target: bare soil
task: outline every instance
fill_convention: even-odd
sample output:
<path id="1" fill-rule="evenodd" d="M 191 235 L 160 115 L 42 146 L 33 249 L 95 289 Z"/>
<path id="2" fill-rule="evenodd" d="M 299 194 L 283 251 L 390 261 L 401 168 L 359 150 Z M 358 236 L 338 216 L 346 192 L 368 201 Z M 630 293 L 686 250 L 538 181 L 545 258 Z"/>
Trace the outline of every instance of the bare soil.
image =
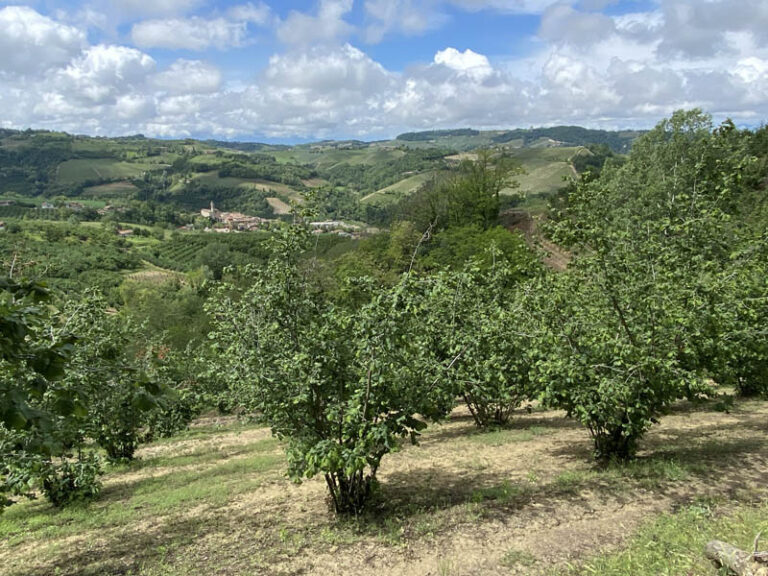
<path id="1" fill-rule="evenodd" d="M 540 251 L 544 264 L 555 270 L 561 271 L 566 269 L 571 259 L 571 255 L 564 249 L 552 242 L 540 232 L 538 219 L 525 210 L 511 209 L 500 214 L 502 225 L 510 231 L 518 231 L 522 233 L 528 244 L 533 248 Z"/>

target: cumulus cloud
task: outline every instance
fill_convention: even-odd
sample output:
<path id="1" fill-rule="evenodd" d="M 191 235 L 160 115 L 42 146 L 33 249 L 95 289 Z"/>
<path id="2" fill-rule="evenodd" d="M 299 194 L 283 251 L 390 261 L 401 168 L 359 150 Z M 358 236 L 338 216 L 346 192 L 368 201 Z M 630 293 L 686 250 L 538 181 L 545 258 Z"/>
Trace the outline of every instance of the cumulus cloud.
<path id="1" fill-rule="evenodd" d="M 97 134 L 143 133 L 156 136 L 277 137 L 380 137 L 407 130 L 468 126 L 490 128 L 565 123 L 610 127 L 651 124 L 679 107 L 700 106 L 720 117 L 758 121 L 768 116 L 768 42 L 762 22 L 766 9 L 761 1 L 743 0 L 737 15 L 723 14 L 724 0 L 693 3 L 680 0 L 660 0 L 649 9 L 613 17 L 595 12 L 603 0 L 575 2 L 456 1 L 463 9 L 540 10 L 541 25 L 529 56 L 509 60 L 447 45 L 436 49 L 432 61 L 393 71 L 345 39 L 354 33 L 349 24 L 351 0 L 326 0 L 311 14 L 294 12 L 278 24 L 277 32 L 289 48 L 273 54 L 264 67 L 234 81 L 212 63 L 218 55 L 199 59 L 155 60 L 143 50 L 112 44 L 88 45 L 84 32 L 28 8 L 8 7 L 0 11 L 0 106 L 4 111 L 2 125 L 24 128 L 29 125 Z M 165 47 L 230 46 L 249 43 L 253 25 L 265 26 L 276 20 L 265 5 L 251 1 L 217 12 L 207 23 L 237 24 L 235 32 L 211 33 L 196 16 L 157 18 L 148 22 L 182 22 L 181 26 L 164 26 L 147 45 L 155 45 L 163 35 L 174 40 L 192 23 L 186 44 Z M 408 33 L 382 2 L 370 0 L 365 25 L 381 22 L 387 33 Z M 414 0 L 393 0 L 394 6 L 439 10 L 446 2 L 418 3 Z M 675 40 L 673 27 L 684 21 L 696 30 Z M 694 11 L 671 14 L 684 4 L 696 7 Z"/>
<path id="2" fill-rule="evenodd" d="M 222 77 L 220 70 L 211 64 L 196 60 L 186 60 L 182 59 L 176 61 L 167 69 L 159 73 L 152 78 L 153 85 L 160 90 L 172 94 L 199 94 L 216 92 L 221 87 Z"/>
<path id="3" fill-rule="evenodd" d="M 150 48 L 184 49 L 195 51 L 203 51 L 212 47 L 222 50 L 234 46 L 242 46 L 245 42 L 248 34 L 246 22 L 231 21 L 225 18 L 207 19 L 196 17 L 185 19 L 150 20 L 137 23 L 132 28 L 131 37 L 135 45 L 145 49 Z"/>
<path id="4" fill-rule="evenodd" d="M 286 44 L 309 45 L 319 42 L 328 42 L 349 36 L 355 30 L 344 18 L 352 9 L 354 0 L 321 0 L 315 16 L 293 10 L 284 21 L 278 26 L 277 33 L 279 39 Z"/>
<path id="5" fill-rule="evenodd" d="M 463 53 L 454 48 L 450 47 L 437 52 L 434 58 L 435 64 L 442 65 L 456 72 L 460 75 L 469 77 L 475 80 L 481 81 L 489 77 L 494 72 L 487 57 L 467 49 Z"/>
<path id="6" fill-rule="evenodd" d="M 73 99 L 81 100 L 86 104 L 97 104 L 114 103 L 118 95 L 128 93 L 143 84 L 149 74 L 154 70 L 156 63 L 151 57 L 135 49 L 121 46 L 99 45 L 89 48 L 56 76 L 56 88 L 70 94 Z"/>
<path id="7" fill-rule="evenodd" d="M 56 22 L 30 8 L 22 6 L 8 6 L 0 10 L 0 73 L 25 74 L 32 72 L 40 72 L 54 66 L 65 64 L 85 46 L 86 40 L 84 32 L 73 27 Z"/>
<path id="8" fill-rule="evenodd" d="M 372 43 L 379 43 L 388 33 L 399 33 L 407 36 L 419 34 L 442 26 L 448 20 L 447 16 L 434 7 L 410 0 L 366 0 L 364 5 L 367 21 L 364 35 L 367 42 Z"/>

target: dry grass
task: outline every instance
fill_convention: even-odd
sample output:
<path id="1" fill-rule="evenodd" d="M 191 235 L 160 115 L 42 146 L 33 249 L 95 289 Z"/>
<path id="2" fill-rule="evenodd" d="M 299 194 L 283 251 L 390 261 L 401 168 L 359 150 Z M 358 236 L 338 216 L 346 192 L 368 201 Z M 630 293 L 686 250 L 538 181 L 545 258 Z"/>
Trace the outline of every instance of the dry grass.
<path id="1" fill-rule="evenodd" d="M 275 215 L 285 215 L 291 213 L 291 206 L 277 197 L 270 197 L 265 199 L 273 211 Z"/>
<path id="2" fill-rule="evenodd" d="M 578 569 L 583 561 L 599 567 L 613 564 L 592 559 L 631 544 L 633 534 L 643 535 L 647 521 L 703 501 L 724 502 L 743 496 L 764 502 L 768 467 L 768 403 L 742 402 L 729 414 L 683 403 L 646 437 L 638 462 L 624 468 L 596 469 L 591 461 L 589 439 L 579 426 L 555 412 L 520 413 L 509 428 L 491 433 L 477 433 L 468 415 L 459 408 L 447 423 L 429 428 L 420 444 L 384 458 L 379 496 L 366 517 L 358 521 L 336 521 L 328 510 L 323 482 L 315 478 L 297 486 L 286 479 L 281 448 L 266 430 L 229 421 L 208 420 L 175 439 L 143 447 L 138 463 L 109 473 L 102 498 L 87 508 L 57 511 L 41 501 L 18 504 L 0 518 L 0 573 L 8 575 L 89 574 L 179 575 L 184 574 L 303 574 L 418 575 L 545 574 Z"/>

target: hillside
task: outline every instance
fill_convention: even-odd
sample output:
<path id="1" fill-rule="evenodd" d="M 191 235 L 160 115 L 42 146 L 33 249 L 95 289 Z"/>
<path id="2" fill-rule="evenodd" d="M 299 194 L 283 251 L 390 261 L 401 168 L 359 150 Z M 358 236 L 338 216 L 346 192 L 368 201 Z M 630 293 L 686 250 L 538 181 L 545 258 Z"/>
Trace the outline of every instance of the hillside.
<path id="1" fill-rule="evenodd" d="M 193 214 L 213 201 L 222 208 L 268 218 L 284 216 L 289 202 L 300 202 L 307 192 L 322 186 L 333 191 L 319 208 L 325 217 L 381 224 L 389 217 L 387 210 L 431 178 L 449 173 L 457 166 L 457 157 L 488 146 L 517 160 L 525 171 L 519 178 L 520 189 L 531 197 L 550 195 L 562 186 L 563 179 L 574 174 L 572 160 L 587 145 L 606 144 L 614 149 L 625 151 L 636 133 L 612 133 L 564 127 L 538 130 L 481 132 L 466 130 L 405 134 L 392 141 L 325 141 L 294 146 L 212 141 L 148 139 L 140 135 L 120 138 L 95 138 L 43 131 L 1 131 L 0 136 L 0 201 L 16 201 L 14 210 L 0 211 L 0 217 L 17 217 L 24 214 L 27 202 L 58 199 L 57 208 L 68 202 L 100 202 L 98 209 L 106 205 L 127 207 L 132 202 L 155 203 Z"/>
<path id="2" fill-rule="evenodd" d="M 582 574 L 653 576 L 660 574 L 718 575 L 700 552 L 709 537 L 726 538 L 748 549 L 767 517 L 765 476 L 768 472 L 768 405 L 763 402 L 740 402 L 729 415 L 711 405 L 692 412 L 690 404 L 680 404 L 649 437 L 639 460 L 629 466 L 597 470 L 588 463 L 589 443 L 577 424 L 556 411 L 519 412 L 506 430 L 478 433 L 465 410 L 457 409 L 447 423 L 427 430 L 419 447 L 409 447 L 391 457 L 382 469 L 382 486 L 375 507 L 360 521 L 337 522 L 329 513 L 323 498 L 324 482 L 318 478 L 296 485 L 285 478 L 282 446 L 263 428 L 220 417 L 203 418 L 178 437 L 144 446 L 135 463 L 112 468 L 106 475 L 103 496 L 87 508 L 56 510 L 42 500 L 19 504 L 0 516 L 0 560 L 5 576 L 134 574 L 171 576 L 189 574 L 346 574 L 407 576 L 481 574 L 571 576 Z M 740 480 L 735 485 L 730 474 L 738 468 Z"/>

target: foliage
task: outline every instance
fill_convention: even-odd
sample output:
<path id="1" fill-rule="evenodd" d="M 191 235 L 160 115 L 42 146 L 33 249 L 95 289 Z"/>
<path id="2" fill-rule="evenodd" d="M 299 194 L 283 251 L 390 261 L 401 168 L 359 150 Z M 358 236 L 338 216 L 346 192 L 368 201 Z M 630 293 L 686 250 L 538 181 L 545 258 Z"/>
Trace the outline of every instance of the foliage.
<path id="1" fill-rule="evenodd" d="M 0 233 L 0 253 L 3 259 L 16 260 L 16 270 L 29 277 L 44 279 L 50 287 L 77 294 L 89 287 L 97 287 L 110 296 L 122 280 L 120 272 L 138 268 L 140 261 L 139 255 L 129 250 L 126 241 L 106 228 L 58 223 L 46 223 L 38 222 L 34 224 L 23 223 L 19 228 Z"/>
<path id="2" fill-rule="evenodd" d="M 745 140 L 728 124 L 713 132 L 709 118 L 697 111 L 677 113 L 637 141 L 625 165 L 606 167 L 599 179 L 584 179 L 570 192 L 567 207 L 553 229 L 555 238 L 571 247 L 578 255 L 568 273 L 531 288 L 530 309 L 540 324 L 538 377 L 545 387 L 545 399 L 550 405 L 564 408 L 590 429 L 598 457 L 626 459 L 634 454 L 638 440 L 674 400 L 704 392 L 703 377 L 711 367 L 716 334 L 707 327 L 717 323 L 717 311 L 708 297 L 728 258 L 731 235 L 730 215 L 742 190 L 741 175 L 753 161 L 744 151 Z"/>
<path id="3" fill-rule="evenodd" d="M 110 461 L 131 460 L 150 415 L 162 405 L 164 395 L 168 393 L 167 386 L 155 377 L 153 363 L 156 359 L 156 351 L 151 345 L 143 348 L 137 346 L 138 332 L 135 326 L 120 315 L 109 313 L 104 299 L 98 293 L 88 292 L 81 301 L 68 304 L 65 310 L 67 328 L 78 335 L 79 343 L 72 356 L 65 382 L 68 386 L 84 388 L 88 401 L 88 413 L 79 419 L 70 418 L 60 425 L 72 445 L 82 445 L 86 438 L 91 438 L 105 450 Z"/>
<path id="4" fill-rule="evenodd" d="M 450 374 L 453 392 L 464 400 L 478 427 L 483 428 L 506 425 L 514 409 L 520 406 L 523 401 L 535 398 L 536 394 L 529 375 L 534 360 L 528 336 L 520 326 L 525 317 L 520 308 L 519 285 L 537 271 L 533 259 L 507 260 L 493 244 L 488 251 L 494 263 L 488 267 L 481 267 L 479 261 L 473 260 L 461 272 L 445 273 L 438 276 L 439 296 L 432 299 L 433 315 L 442 316 L 446 329 L 434 331 L 438 337 L 434 347 L 442 351 L 447 362 L 454 357 L 461 356 Z"/>
<path id="5" fill-rule="evenodd" d="M 5 493 L 18 495 L 27 493 L 34 483 L 34 472 L 40 464 L 41 459 L 60 452 L 62 448 L 55 433 L 55 419 L 69 416 L 83 409 L 79 401 L 80 387 L 67 388 L 61 385 L 65 365 L 72 349 L 72 339 L 68 333 L 50 334 L 50 326 L 56 311 L 50 307 L 50 294 L 42 285 L 17 281 L 7 277 L 0 277 L 0 454 L 2 461 L 0 468 L 0 511 L 8 502 Z"/>
<path id="6" fill-rule="evenodd" d="M 462 162 L 457 173 L 444 178 L 436 179 L 430 182 L 404 201 L 402 207 L 403 218 L 411 221 L 421 230 L 432 224 L 440 228 L 474 225 L 487 229 L 497 224 L 500 205 L 500 194 L 503 189 L 515 187 L 514 176 L 521 173 L 520 168 L 508 157 L 495 155 L 489 150 L 480 150 L 475 161 L 467 160 Z"/>
<path id="7" fill-rule="evenodd" d="M 420 336 L 424 317 L 429 311 L 408 275 L 395 288 L 372 292 L 370 300 L 357 310 L 336 305 L 312 283 L 312 264 L 298 258 L 310 241 L 310 232 L 298 226 L 279 232 L 274 241 L 273 256 L 264 270 L 245 269 L 249 287 L 239 294 L 234 284 L 224 283 L 216 290 L 208 306 L 214 325 L 211 335 L 221 374 L 226 378 L 233 400 L 247 411 L 261 413 L 275 435 L 287 442 L 290 476 L 295 479 L 324 474 L 336 512 L 360 514 L 371 494 L 382 457 L 397 447 L 399 439 L 407 437 L 414 441 L 425 424 L 413 415 L 440 416 L 434 411 L 441 388 L 425 384 L 436 379 L 434 359 Z"/>
<path id="8" fill-rule="evenodd" d="M 61 507 L 80 502 L 86 502 L 97 497 L 102 489 L 98 477 L 102 473 L 100 462 L 97 456 L 92 453 L 81 453 L 74 459 L 64 458 L 58 463 L 47 462 L 40 473 L 41 479 L 41 488 L 45 496 L 54 506 Z"/>

